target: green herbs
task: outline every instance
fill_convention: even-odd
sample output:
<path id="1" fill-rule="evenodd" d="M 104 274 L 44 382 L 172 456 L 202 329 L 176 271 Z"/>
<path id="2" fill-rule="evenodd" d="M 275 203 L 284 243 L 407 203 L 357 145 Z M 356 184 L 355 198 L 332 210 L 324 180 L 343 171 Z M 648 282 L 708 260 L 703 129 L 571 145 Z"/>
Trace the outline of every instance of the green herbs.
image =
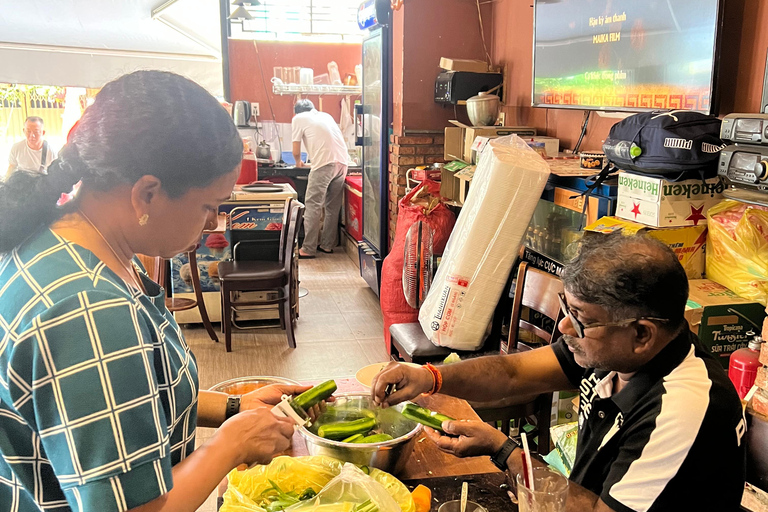
<path id="1" fill-rule="evenodd" d="M 414 404 L 408 403 L 403 407 L 402 415 L 407 418 L 432 428 L 443 433 L 442 424 L 445 421 L 453 421 L 453 418 L 440 414 L 425 408 L 420 407 Z"/>
<path id="2" fill-rule="evenodd" d="M 316 493 L 310 486 L 299 494 L 295 491 L 285 492 L 272 480 L 268 480 L 271 487 L 262 493 L 257 501 L 258 505 L 263 508 L 268 512 L 277 512 L 285 509 L 302 501 L 316 497 Z"/>

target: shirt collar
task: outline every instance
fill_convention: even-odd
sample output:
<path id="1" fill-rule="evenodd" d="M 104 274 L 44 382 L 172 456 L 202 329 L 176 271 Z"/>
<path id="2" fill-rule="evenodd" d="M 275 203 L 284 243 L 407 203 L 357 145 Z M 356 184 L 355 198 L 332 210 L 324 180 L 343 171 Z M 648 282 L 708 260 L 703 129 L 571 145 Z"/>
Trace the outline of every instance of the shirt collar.
<path id="1" fill-rule="evenodd" d="M 692 344 L 692 333 L 686 328 L 675 338 L 658 354 L 648 363 L 637 371 L 622 390 L 611 398 L 625 416 L 649 390 L 653 386 L 662 378 L 667 375 L 683 361 L 690 351 Z"/>

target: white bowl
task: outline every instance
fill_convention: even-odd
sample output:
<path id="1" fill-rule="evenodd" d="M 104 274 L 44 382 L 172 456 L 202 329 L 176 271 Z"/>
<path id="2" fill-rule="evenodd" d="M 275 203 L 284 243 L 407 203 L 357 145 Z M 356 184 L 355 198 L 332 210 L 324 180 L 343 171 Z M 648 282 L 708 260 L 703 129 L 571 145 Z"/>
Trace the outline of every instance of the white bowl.
<path id="1" fill-rule="evenodd" d="M 375 363 L 364 367 L 357 371 L 355 378 L 364 388 L 369 389 L 375 376 L 390 363 L 388 362 L 384 362 L 382 363 Z M 422 366 L 414 363 L 398 362 L 401 364 L 418 368 Z"/>

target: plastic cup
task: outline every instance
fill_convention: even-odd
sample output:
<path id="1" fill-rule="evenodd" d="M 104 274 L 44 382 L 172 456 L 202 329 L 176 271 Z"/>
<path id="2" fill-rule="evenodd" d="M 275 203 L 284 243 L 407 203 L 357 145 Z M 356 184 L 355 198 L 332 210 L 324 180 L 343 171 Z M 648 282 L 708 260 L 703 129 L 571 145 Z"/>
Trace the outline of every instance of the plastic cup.
<path id="1" fill-rule="evenodd" d="M 519 512 L 565 512 L 568 487 L 568 479 L 559 473 L 546 468 L 533 468 L 534 491 L 524 485 L 523 475 L 517 474 L 518 504 Z"/>
<path id="2" fill-rule="evenodd" d="M 461 508 L 461 500 L 452 500 L 444 503 L 438 508 L 438 512 L 460 512 Z M 489 512 L 485 508 L 475 502 L 468 500 L 466 503 L 466 512 Z"/>

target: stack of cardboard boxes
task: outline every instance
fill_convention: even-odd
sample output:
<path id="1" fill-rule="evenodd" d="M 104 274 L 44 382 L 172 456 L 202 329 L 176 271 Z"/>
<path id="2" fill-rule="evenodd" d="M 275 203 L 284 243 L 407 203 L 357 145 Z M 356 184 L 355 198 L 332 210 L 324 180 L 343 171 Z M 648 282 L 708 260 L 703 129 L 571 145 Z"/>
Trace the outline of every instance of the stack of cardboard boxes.
<path id="1" fill-rule="evenodd" d="M 760 362 L 764 366 L 759 369 L 755 383 L 757 389 L 752 398 L 750 405 L 752 411 L 768 418 L 768 343 L 763 343 L 761 347 Z"/>

